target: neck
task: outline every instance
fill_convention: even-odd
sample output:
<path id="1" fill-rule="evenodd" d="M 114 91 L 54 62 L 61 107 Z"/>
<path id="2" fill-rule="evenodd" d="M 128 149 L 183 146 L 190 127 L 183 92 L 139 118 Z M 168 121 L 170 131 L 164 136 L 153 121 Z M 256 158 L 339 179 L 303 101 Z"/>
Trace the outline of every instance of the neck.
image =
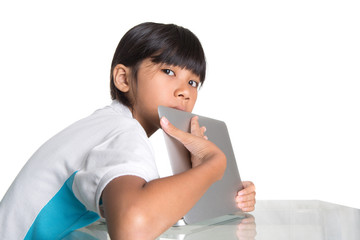
<path id="1" fill-rule="evenodd" d="M 144 129 L 148 137 L 148 138 L 152 136 L 151 135 L 155 133 L 159 128 L 157 127 L 150 127 L 152 126 L 146 127 L 139 121 L 142 126 Z"/>
<path id="2" fill-rule="evenodd" d="M 159 126 L 151 123 L 150 121 L 146 121 L 147 118 L 143 117 L 140 116 L 142 115 L 136 114 L 136 111 L 130 109 L 132 112 L 133 118 L 137 120 L 143 128 L 145 131 L 148 137 L 149 137 L 156 132 L 159 128 Z"/>

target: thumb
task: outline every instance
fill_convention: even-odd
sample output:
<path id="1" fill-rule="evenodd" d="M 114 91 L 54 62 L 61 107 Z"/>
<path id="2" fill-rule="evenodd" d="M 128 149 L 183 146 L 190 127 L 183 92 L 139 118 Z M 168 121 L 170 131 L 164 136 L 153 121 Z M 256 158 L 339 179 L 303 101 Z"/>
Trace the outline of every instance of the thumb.
<path id="1" fill-rule="evenodd" d="M 191 135 L 191 134 L 184 132 L 177 128 L 169 122 L 167 118 L 163 116 L 160 121 L 160 124 L 163 130 L 172 137 L 181 142 L 184 144 L 184 138 L 185 140 L 187 136 L 185 135 Z"/>
<path id="2" fill-rule="evenodd" d="M 210 141 L 206 140 L 202 137 L 193 135 L 193 134 L 183 131 L 177 128 L 173 125 L 163 116 L 160 121 L 160 124 L 162 128 L 166 133 L 180 142 L 184 145 L 197 160 L 194 162 L 192 162 L 193 166 L 196 166 L 203 163 L 208 160 L 212 158 L 216 155 L 218 160 L 215 162 L 219 162 L 222 158 L 225 164 L 219 165 L 223 171 L 222 170 L 222 175 L 225 170 L 226 166 L 226 156 L 215 144 Z"/>

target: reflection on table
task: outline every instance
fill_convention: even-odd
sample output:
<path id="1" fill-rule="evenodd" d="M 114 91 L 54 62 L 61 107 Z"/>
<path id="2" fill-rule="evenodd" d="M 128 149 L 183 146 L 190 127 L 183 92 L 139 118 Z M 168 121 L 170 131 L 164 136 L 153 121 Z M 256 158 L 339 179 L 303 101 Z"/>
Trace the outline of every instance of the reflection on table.
<path id="1" fill-rule="evenodd" d="M 196 224 L 171 228 L 161 235 L 157 240 L 171 240 L 169 239 L 182 240 L 203 239 L 210 240 L 215 239 L 228 240 L 260 240 L 264 239 L 269 240 L 296 239 L 317 240 L 360 240 L 360 210 L 352 208 L 320 201 L 274 201 L 259 201 L 256 205 L 256 210 L 250 214 L 246 213 L 240 213 L 223 216 Z M 74 232 L 66 237 L 65 239 L 83 240 L 87 239 L 92 240 L 102 240 L 109 239 L 105 223 L 99 222 L 92 225 Z"/>

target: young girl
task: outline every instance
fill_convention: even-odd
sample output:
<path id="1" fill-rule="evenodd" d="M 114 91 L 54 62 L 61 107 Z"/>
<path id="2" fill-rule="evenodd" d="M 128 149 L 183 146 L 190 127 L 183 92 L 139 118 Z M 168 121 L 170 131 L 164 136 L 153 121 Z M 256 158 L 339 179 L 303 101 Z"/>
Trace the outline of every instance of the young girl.
<path id="1" fill-rule="evenodd" d="M 213 183 L 221 178 L 226 167 L 226 158 L 219 148 L 205 138 L 205 127 L 200 127 L 196 117 L 191 121 L 191 134 L 180 131 L 164 118 L 160 119 L 157 114 L 157 106 L 162 105 L 190 112 L 193 108 L 196 101 L 199 86 L 204 82 L 206 65 L 202 47 L 196 36 L 187 29 L 171 24 L 143 23 L 129 30 L 121 40 L 115 52 L 111 68 L 111 86 L 112 104 L 73 124 L 46 142 L 30 159 L 19 174 L 0 203 L 0 239 L 60 239 L 74 230 L 85 226 L 95 221 L 100 217 L 106 218 L 109 234 L 112 239 L 154 239 L 184 216 Z M 151 146 L 148 138 L 160 127 L 167 133 L 185 145 L 191 153 L 192 169 L 180 174 L 165 178 L 159 178 Z M 244 189 L 234 197 L 242 211 L 253 211 L 255 202 L 255 186 L 250 182 L 244 182 Z"/>

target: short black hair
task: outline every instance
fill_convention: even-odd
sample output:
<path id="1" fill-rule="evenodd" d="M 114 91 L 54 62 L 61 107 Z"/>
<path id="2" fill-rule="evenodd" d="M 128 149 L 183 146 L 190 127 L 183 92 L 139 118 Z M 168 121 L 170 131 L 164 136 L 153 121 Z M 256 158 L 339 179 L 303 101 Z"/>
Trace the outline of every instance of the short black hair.
<path id="1" fill-rule="evenodd" d="M 130 107 L 132 104 L 125 94 L 116 88 L 113 77 L 113 71 L 117 64 L 122 64 L 131 68 L 132 74 L 136 82 L 138 69 L 140 64 L 144 59 L 149 58 L 155 63 L 164 63 L 170 65 L 178 66 L 189 70 L 199 76 L 201 85 L 205 81 L 206 65 L 205 55 L 201 44 L 199 40 L 190 30 L 174 24 L 166 24 L 147 22 L 138 25 L 129 30 L 120 41 L 115 51 L 111 66 L 111 81 L 110 85 L 111 91 L 111 96 L 113 100 L 117 100 Z"/>

